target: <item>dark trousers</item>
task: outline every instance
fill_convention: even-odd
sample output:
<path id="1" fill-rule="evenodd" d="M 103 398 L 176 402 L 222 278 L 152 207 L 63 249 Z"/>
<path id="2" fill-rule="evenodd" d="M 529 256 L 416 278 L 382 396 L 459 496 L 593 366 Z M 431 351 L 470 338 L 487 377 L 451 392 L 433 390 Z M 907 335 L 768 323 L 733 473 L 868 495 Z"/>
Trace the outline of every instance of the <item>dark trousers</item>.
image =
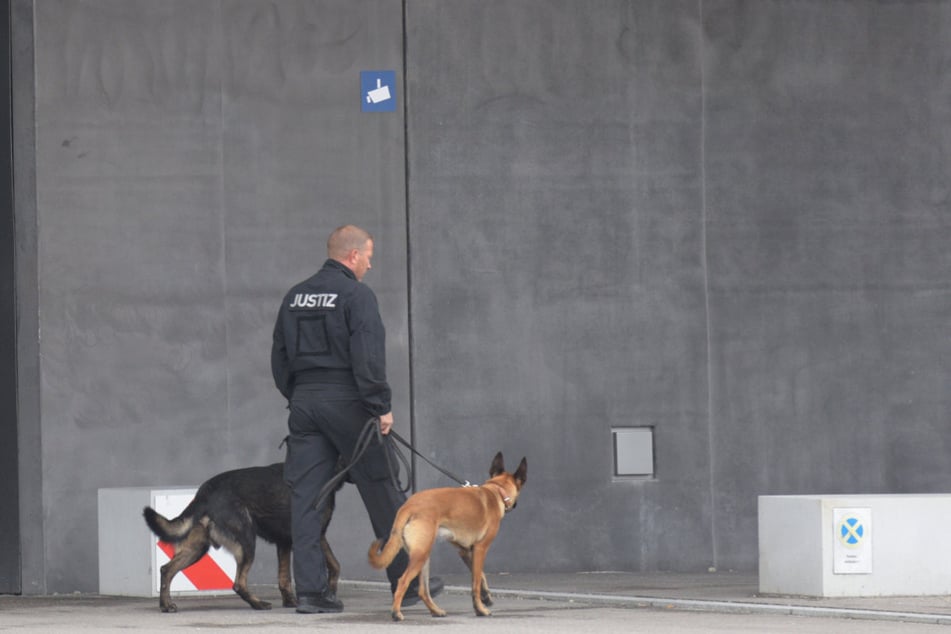
<path id="1" fill-rule="evenodd" d="M 289 433 L 285 463 L 285 478 L 291 488 L 291 512 L 293 548 L 293 572 L 298 595 L 321 593 L 327 589 L 328 577 L 326 562 L 320 546 L 320 515 L 323 509 L 315 507 L 319 493 L 325 484 L 333 478 L 338 458 L 341 454 L 349 463 L 361 430 L 370 416 L 359 402 L 352 400 L 352 395 L 339 393 L 331 386 L 304 385 L 297 387 L 291 400 L 288 422 Z M 384 453 L 385 448 L 376 440 L 349 472 L 350 479 L 357 487 L 369 516 L 375 536 L 379 539 L 388 538 L 397 510 L 407 498 L 392 482 Z M 407 555 L 403 551 L 385 571 L 393 587 L 407 566 Z"/>

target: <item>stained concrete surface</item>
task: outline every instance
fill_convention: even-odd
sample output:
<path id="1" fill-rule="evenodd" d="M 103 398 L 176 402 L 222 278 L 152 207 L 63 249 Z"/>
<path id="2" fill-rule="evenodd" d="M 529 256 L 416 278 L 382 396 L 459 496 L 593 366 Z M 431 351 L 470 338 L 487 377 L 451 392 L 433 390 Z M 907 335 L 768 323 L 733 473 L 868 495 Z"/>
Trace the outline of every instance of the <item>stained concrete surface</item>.
<path id="1" fill-rule="evenodd" d="M 920 597 L 820 600 L 791 597 L 756 597 L 756 576 L 725 573 L 689 575 L 663 574 L 596 573 L 592 574 L 488 575 L 495 599 L 492 617 L 480 618 L 473 614 L 465 576 L 446 576 L 447 590 L 436 601 L 450 614 L 444 619 L 433 619 L 421 604 L 404 610 L 405 621 L 397 626 L 390 621 L 388 585 L 376 582 L 343 582 L 339 593 L 346 610 L 338 615 L 301 615 L 282 607 L 256 613 L 235 596 L 178 598 L 179 613 L 160 614 L 155 598 L 123 598 L 81 594 L 49 597 L 0 597 L 0 628 L 28 632 L 117 631 L 170 632 L 188 630 L 243 629 L 264 632 L 290 632 L 345 628 L 352 633 L 446 628 L 454 632 L 638 632 L 667 633 L 708 632 L 887 633 L 915 633 L 946 632 L 951 624 L 951 597 Z M 274 586 L 255 587 L 260 596 L 279 604 L 279 595 Z"/>

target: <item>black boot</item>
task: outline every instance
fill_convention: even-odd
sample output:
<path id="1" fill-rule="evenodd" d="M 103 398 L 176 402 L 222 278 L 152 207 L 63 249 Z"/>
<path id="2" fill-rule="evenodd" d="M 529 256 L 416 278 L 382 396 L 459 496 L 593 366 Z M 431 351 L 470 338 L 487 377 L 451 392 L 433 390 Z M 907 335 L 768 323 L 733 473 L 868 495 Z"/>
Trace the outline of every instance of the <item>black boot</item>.
<path id="1" fill-rule="evenodd" d="M 421 600 L 418 594 L 419 588 L 419 579 L 417 576 L 410 584 L 401 602 L 401 607 L 408 607 L 416 604 Z M 434 576 L 429 579 L 430 596 L 435 597 L 439 595 L 444 588 L 444 583 L 441 578 Z"/>
<path id="2" fill-rule="evenodd" d="M 321 593 L 303 593 L 298 595 L 298 605 L 295 612 L 306 614 L 325 613 L 338 613 L 343 611 L 343 605 L 333 592 L 328 589 Z"/>

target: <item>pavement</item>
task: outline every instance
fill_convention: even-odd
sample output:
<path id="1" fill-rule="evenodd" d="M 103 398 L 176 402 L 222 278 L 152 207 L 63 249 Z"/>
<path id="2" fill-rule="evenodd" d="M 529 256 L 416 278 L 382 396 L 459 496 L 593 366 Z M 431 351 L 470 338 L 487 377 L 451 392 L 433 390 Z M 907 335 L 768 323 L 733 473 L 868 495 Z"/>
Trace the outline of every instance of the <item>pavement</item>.
<path id="1" fill-rule="evenodd" d="M 495 602 L 491 618 L 477 618 L 472 611 L 468 580 L 464 574 L 441 575 L 448 585 L 436 602 L 450 614 L 444 619 L 432 619 L 422 604 L 404 609 L 406 621 L 394 625 L 390 618 L 388 584 L 372 581 L 341 581 L 339 595 L 346 607 L 341 615 L 299 615 L 292 609 L 282 608 L 276 586 L 254 586 L 255 593 L 276 605 L 271 611 L 254 611 L 232 594 L 216 596 L 184 596 L 176 598 L 179 610 L 176 614 L 160 614 L 156 598 L 103 596 L 92 594 L 40 596 L 0 596 L 0 632 L 15 629 L 20 632 L 120 631 L 168 632 L 241 629 L 254 632 L 289 632 L 344 628 L 353 633 L 382 631 L 395 627 L 415 629 L 443 626 L 458 632 L 577 632 L 584 629 L 602 632 L 851 632 L 866 634 L 880 632 L 951 632 L 951 596 L 848 598 L 819 598 L 759 595 L 756 575 L 726 572 L 688 574 L 658 573 L 598 572 L 549 574 L 487 574 Z"/>

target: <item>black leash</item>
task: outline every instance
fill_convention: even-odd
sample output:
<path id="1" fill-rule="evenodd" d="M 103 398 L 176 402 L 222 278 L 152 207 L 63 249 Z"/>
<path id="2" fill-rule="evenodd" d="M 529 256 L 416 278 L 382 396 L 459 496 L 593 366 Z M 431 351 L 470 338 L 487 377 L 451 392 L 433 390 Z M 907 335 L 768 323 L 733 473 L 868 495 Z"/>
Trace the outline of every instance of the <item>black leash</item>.
<path id="1" fill-rule="evenodd" d="M 414 454 L 421 458 L 433 467 L 460 485 L 464 487 L 472 486 L 468 480 L 464 480 L 451 472 L 437 465 L 427 458 L 413 447 L 411 444 L 401 437 L 398 433 L 391 429 L 389 435 L 402 444 Z"/>
<path id="2" fill-rule="evenodd" d="M 339 472 L 323 486 L 313 507 L 320 507 L 329 495 L 334 492 L 346 477 L 349 471 L 361 458 L 374 440 L 378 440 L 383 446 L 388 470 L 394 487 L 406 494 L 411 486 L 412 478 L 408 477 L 406 487 L 401 487 L 399 479 L 399 465 L 394 465 L 392 454 L 403 464 L 408 475 L 413 474 L 409 461 L 392 440 L 397 440 L 415 454 L 448 477 L 463 486 L 472 486 L 468 481 L 464 481 L 457 476 L 435 464 L 416 450 L 412 445 L 391 429 L 388 435 L 384 436 L 381 431 L 378 417 L 373 417 L 366 422 L 359 435 L 355 447 L 354 454 L 346 467 Z"/>

